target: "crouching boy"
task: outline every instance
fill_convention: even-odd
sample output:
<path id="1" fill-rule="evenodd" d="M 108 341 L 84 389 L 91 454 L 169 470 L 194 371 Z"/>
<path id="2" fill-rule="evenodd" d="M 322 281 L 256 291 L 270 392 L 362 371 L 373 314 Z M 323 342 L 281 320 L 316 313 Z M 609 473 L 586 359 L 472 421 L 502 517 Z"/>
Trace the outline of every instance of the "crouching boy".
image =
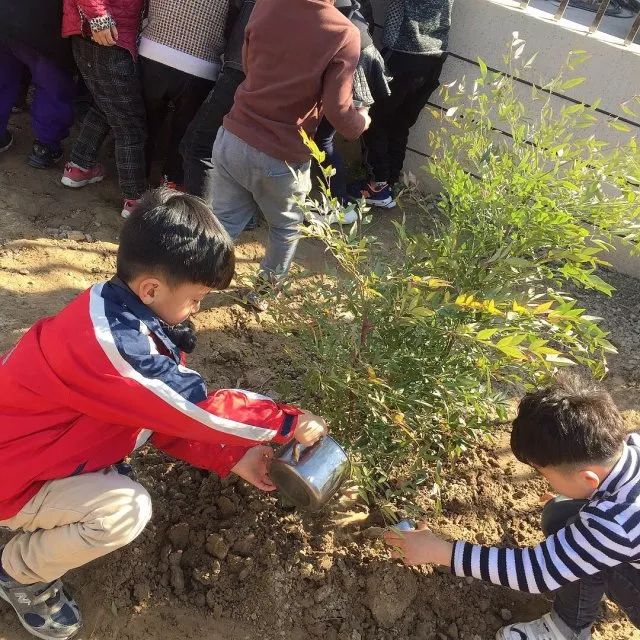
<path id="1" fill-rule="evenodd" d="M 316 441 L 327 429 L 321 419 L 260 395 L 234 389 L 208 393 L 201 375 L 185 367 L 180 344 L 195 346 L 184 324 L 210 290 L 226 288 L 235 272 L 233 243 L 207 207 L 196 198 L 164 189 L 148 194 L 122 230 L 115 277 L 83 293 L 55 316 L 38 321 L 10 351 L 0 357 L 0 469 L 0 526 L 20 532 L 0 550 L 0 596 L 12 605 L 26 630 L 41 638 L 67 639 L 77 634 L 82 625 L 77 605 L 58 579 L 65 573 L 134 541 L 151 517 L 151 500 L 144 488 L 112 466 L 146 441 L 174 456 L 223 476 L 232 471 L 265 492 L 274 489 L 268 477 L 269 443 L 283 443 L 294 437 L 304 444 Z"/>
<path id="2" fill-rule="evenodd" d="M 456 575 L 473 577 L 515 589 L 534 593 L 556 591 L 552 612 L 531 622 L 513 624 L 499 630 L 497 640 L 588 640 L 604 594 L 624 610 L 636 627 L 640 626 L 640 437 L 634 434 L 627 439 L 622 417 L 607 392 L 581 386 L 578 381 L 564 381 L 554 386 L 527 394 L 521 402 L 511 437 L 512 450 L 517 459 L 534 467 L 562 497 L 555 498 L 545 506 L 541 524 L 547 538 L 536 547 L 520 549 L 485 547 L 461 541 L 453 543 L 441 539 L 425 529 L 404 534 L 392 531 L 386 535 L 386 542 L 394 548 L 393 554 L 409 565 L 429 563 L 449 565 Z"/>

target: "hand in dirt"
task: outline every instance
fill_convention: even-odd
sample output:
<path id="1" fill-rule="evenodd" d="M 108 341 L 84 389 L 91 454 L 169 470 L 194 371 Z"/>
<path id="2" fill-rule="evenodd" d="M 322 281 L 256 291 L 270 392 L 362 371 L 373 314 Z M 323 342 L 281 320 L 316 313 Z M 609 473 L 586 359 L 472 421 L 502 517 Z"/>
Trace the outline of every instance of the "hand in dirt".
<path id="1" fill-rule="evenodd" d="M 313 444 L 328 432 L 328 428 L 326 423 L 323 419 L 308 412 L 303 412 L 298 418 L 298 423 L 293 437 L 301 444 L 305 446 L 309 446 Z"/>
<path id="2" fill-rule="evenodd" d="M 437 564 L 445 566 L 450 566 L 453 549 L 452 543 L 446 541 L 427 530 L 425 523 L 419 523 L 417 531 L 399 531 L 393 528 L 384 533 L 384 541 L 391 549 L 391 557 L 400 559 L 408 566 L 426 564 Z"/>
<path id="3" fill-rule="evenodd" d="M 92 39 L 97 43 L 103 46 L 113 46 L 117 44 L 118 36 L 118 32 L 115 26 L 104 29 L 100 31 L 96 31 L 92 33 Z"/>
<path id="4" fill-rule="evenodd" d="M 268 474 L 269 460 L 273 457 L 274 453 L 271 447 L 261 445 L 250 448 L 239 462 L 234 467 L 231 471 L 262 491 L 270 492 L 276 489 Z"/>

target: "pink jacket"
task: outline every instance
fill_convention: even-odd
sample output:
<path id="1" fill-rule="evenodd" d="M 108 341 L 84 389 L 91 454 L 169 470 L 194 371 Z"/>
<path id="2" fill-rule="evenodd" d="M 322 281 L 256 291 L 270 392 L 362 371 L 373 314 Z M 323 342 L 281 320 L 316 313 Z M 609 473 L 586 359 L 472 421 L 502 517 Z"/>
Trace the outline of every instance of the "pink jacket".
<path id="1" fill-rule="evenodd" d="M 137 40 L 140 28 L 144 0 L 64 0 L 63 11 L 62 36 L 83 35 L 90 37 L 92 32 L 115 26 L 118 32 L 118 38 L 117 45 L 127 50 L 136 58 L 137 52 Z"/>

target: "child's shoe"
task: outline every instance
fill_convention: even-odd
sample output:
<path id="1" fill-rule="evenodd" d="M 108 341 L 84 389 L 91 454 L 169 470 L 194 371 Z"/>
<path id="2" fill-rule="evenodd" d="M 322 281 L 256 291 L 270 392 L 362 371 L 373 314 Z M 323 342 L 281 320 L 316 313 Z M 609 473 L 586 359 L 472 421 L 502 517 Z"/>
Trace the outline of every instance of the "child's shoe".
<path id="1" fill-rule="evenodd" d="M 363 197 L 368 205 L 387 209 L 394 208 L 396 205 L 391 188 L 388 183 L 384 183 L 362 181 L 349 185 L 348 190 L 349 195 L 352 199 L 359 200 Z"/>
<path id="2" fill-rule="evenodd" d="M 63 153 L 60 145 L 46 144 L 40 142 L 36 140 L 33 145 L 32 150 L 27 158 L 27 164 L 33 168 L 47 169 L 51 167 L 62 159 Z"/>
<path id="3" fill-rule="evenodd" d="M 125 199 L 124 201 L 123 208 L 121 212 L 121 218 L 128 219 L 138 205 L 141 199 Z"/>
<path id="4" fill-rule="evenodd" d="M 102 181 L 106 175 L 104 169 L 101 164 L 96 164 L 92 169 L 85 169 L 74 164 L 75 163 L 68 162 L 65 167 L 61 183 L 67 187 L 76 188 L 80 188 L 90 184 L 96 183 Z"/>
<path id="5" fill-rule="evenodd" d="M 348 207 L 341 211 L 336 211 L 325 214 L 314 212 L 310 212 L 311 221 L 321 224 L 349 226 L 358 221 L 358 215 L 354 207 Z"/>
<path id="6" fill-rule="evenodd" d="M 0 597 L 12 606 L 24 628 L 31 634 L 45 640 L 67 640 L 75 636 L 82 628 L 82 619 L 77 605 L 73 598 L 66 592 L 61 581 L 57 580 L 50 583 L 38 583 L 30 585 L 23 585 L 10 578 L 0 567 Z"/>
<path id="7" fill-rule="evenodd" d="M 9 131 L 5 131 L 4 135 L 0 139 L 0 154 L 6 151 L 12 146 L 14 141 L 13 136 Z"/>
<path id="8" fill-rule="evenodd" d="M 574 633 L 570 631 L 562 621 L 556 619 L 555 614 L 545 614 L 542 618 L 529 622 L 517 623 L 509 625 L 500 629 L 496 635 L 496 640 L 589 640 L 591 637 L 590 629 L 586 629 L 579 633 Z M 566 633 L 561 628 L 566 629 Z"/>

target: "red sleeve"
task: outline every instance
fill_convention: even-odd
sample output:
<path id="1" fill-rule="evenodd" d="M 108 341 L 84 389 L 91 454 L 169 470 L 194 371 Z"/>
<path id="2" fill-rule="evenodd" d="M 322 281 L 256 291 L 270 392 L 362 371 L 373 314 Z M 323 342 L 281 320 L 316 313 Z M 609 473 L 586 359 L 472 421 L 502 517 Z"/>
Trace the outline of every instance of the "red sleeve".
<path id="1" fill-rule="evenodd" d="M 244 455 L 250 447 L 218 445 L 213 445 L 201 443 L 155 433 L 150 440 L 151 444 L 176 458 L 183 460 L 196 467 L 213 472 L 222 477 L 228 475 L 235 465 Z"/>
<path id="2" fill-rule="evenodd" d="M 94 19 L 101 18 L 105 18 L 113 24 L 115 24 L 106 3 L 102 0 L 76 0 L 78 8 L 81 14 L 87 21 L 93 31 L 100 30 L 99 28 L 93 28 L 102 26 Z"/>
<path id="3" fill-rule="evenodd" d="M 325 71 L 322 94 L 322 102 L 324 114 L 333 127 L 346 138 L 352 140 L 357 138 L 363 133 L 365 126 L 365 121 L 363 117 L 356 109 L 353 103 L 353 77 L 359 60 L 360 52 L 359 32 L 354 26 L 349 35 L 349 39 L 334 57 Z"/>
<path id="4" fill-rule="evenodd" d="M 110 424 L 139 429 L 149 429 L 156 433 L 211 445 L 225 444 L 246 447 L 257 443 L 286 442 L 294 433 L 301 410 L 254 393 L 235 389 L 207 393 L 204 381 L 198 373 L 154 351 L 150 336 L 141 331 L 140 322 L 131 314 L 106 312 L 100 284 L 76 299 L 55 318 L 37 323 L 23 338 L 10 361 L 16 376 L 49 397 L 54 397 L 79 413 Z"/>

